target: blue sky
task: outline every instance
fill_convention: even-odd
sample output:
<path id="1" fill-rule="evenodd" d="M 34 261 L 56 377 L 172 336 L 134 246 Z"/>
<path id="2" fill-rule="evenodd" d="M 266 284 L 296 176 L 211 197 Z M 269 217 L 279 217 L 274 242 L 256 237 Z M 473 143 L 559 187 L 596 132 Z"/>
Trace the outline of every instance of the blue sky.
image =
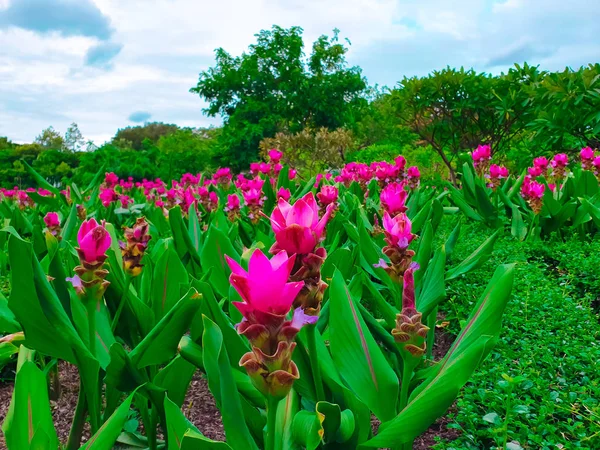
<path id="1" fill-rule="evenodd" d="M 220 122 L 202 115 L 203 101 L 187 91 L 196 83 L 199 71 L 212 66 L 215 48 L 222 47 L 234 54 L 240 54 L 253 42 L 255 33 L 274 24 L 285 26 L 299 25 L 304 28 L 306 44 L 337 27 L 352 43 L 348 57 L 349 63 L 360 65 L 369 82 L 391 87 L 404 76 L 421 75 L 446 66 L 463 66 L 496 73 L 505 70 L 515 62 L 537 64 L 545 69 L 556 70 L 600 61 L 600 0 L 460 0 L 223 0 L 216 2 L 190 0 L 0 0 L 0 134 L 18 142 L 31 142 L 40 131 L 50 125 L 63 133 L 71 122 L 78 123 L 83 135 L 99 144 L 109 139 L 119 127 L 157 120 L 195 127 Z"/>

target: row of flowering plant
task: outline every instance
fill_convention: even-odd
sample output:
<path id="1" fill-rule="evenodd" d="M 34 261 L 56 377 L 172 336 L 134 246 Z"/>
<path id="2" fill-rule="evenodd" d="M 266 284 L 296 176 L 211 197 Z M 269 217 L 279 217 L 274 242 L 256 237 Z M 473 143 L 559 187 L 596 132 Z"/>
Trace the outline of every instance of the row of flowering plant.
<path id="1" fill-rule="evenodd" d="M 168 187 L 159 180 L 134 182 L 103 173 L 85 190 L 72 185 L 67 193 L 43 184 L 52 194 L 22 210 L 12 199 L 4 199 L 1 212 L 8 226 L 0 234 L 8 252 L 12 289 L 8 300 L 0 298 L 1 323 L 11 324 L 6 348 L 19 353 L 14 398 L 4 426 L 8 448 L 59 448 L 48 399 L 49 374 L 57 360 L 76 365 L 82 384 L 66 449 L 122 447 L 137 442 L 149 449 L 222 448 L 244 449 L 409 448 L 412 441 L 444 412 L 496 340 L 512 281 L 512 267 L 500 266 L 447 356 L 437 360 L 432 356 L 437 306 L 445 299 L 445 282 L 479 267 L 488 259 L 494 239 L 488 240 L 464 262 L 449 258 L 461 231 L 458 224 L 444 245 L 437 246 L 435 236 L 444 212 L 444 195 L 419 185 L 416 169 L 406 168 L 401 157 L 393 163 L 346 166 L 344 177 L 357 177 L 336 182 L 337 174 L 301 182 L 281 163 L 279 152 L 271 152 L 270 160 L 239 177 L 224 169 L 209 177 L 188 174 Z M 195 371 L 201 371 L 221 412 L 227 442 L 213 442 L 183 415 L 182 406 Z M 122 431 L 131 413 L 144 427 Z M 382 423 L 376 435 L 371 429 L 372 414 Z M 90 423 L 91 438 L 85 443 L 85 424 Z"/>

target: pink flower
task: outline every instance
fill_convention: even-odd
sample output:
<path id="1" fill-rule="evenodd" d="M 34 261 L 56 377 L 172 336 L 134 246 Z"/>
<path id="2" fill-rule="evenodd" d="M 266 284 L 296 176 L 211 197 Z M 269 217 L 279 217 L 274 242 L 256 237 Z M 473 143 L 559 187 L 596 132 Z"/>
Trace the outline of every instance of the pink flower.
<path id="1" fill-rule="evenodd" d="M 133 203 L 133 201 L 129 196 L 125 195 L 120 195 L 119 198 L 119 202 L 121 203 L 121 207 L 123 208 L 127 208 L 130 203 Z"/>
<path id="2" fill-rule="evenodd" d="M 232 176 L 231 169 L 229 168 L 219 168 L 215 173 L 213 177 L 213 179 L 216 183 L 223 184 L 227 184 L 232 181 Z"/>
<path id="3" fill-rule="evenodd" d="M 259 164 L 259 168 L 258 169 L 260 173 L 267 175 L 271 172 L 271 165 L 268 163 L 263 162 Z"/>
<path id="4" fill-rule="evenodd" d="M 286 189 L 282 187 L 282 188 L 279 189 L 277 193 L 277 198 L 280 199 L 287 201 L 290 199 L 291 195 L 291 193 L 289 189 Z"/>
<path id="5" fill-rule="evenodd" d="M 260 163 L 256 163 L 250 163 L 250 170 L 253 175 L 257 175 L 259 173 Z"/>
<path id="6" fill-rule="evenodd" d="M 289 169 L 288 176 L 289 180 L 293 180 L 295 179 L 297 175 L 297 171 L 294 169 Z"/>
<path id="7" fill-rule="evenodd" d="M 405 203 L 409 192 L 405 188 L 405 183 L 390 183 L 381 191 L 380 198 L 381 204 L 388 213 L 394 215 L 401 212 L 405 212 L 407 210 Z"/>
<path id="8" fill-rule="evenodd" d="M 540 168 L 541 172 L 543 172 L 547 170 L 549 163 L 549 161 L 544 157 L 537 157 L 539 158 L 535 158 L 533 162 L 535 167 L 536 167 Z"/>
<path id="9" fill-rule="evenodd" d="M 543 169 L 539 166 L 533 166 L 535 167 L 528 168 L 528 174 L 532 177 L 537 177 L 542 175 L 543 171 Z"/>
<path id="10" fill-rule="evenodd" d="M 111 242 L 111 237 L 104 226 L 104 223 L 98 224 L 94 218 L 83 222 L 79 230 L 77 237 L 79 247 L 77 250 L 79 254 L 81 262 L 84 264 L 94 265 L 103 262 L 106 258 L 105 252 L 110 248 Z"/>
<path id="11" fill-rule="evenodd" d="M 509 174 L 508 170 L 506 167 L 497 165 L 493 163 L 490 167 L 489 172 L 490 178 L 495 179 L 500 179 L 507 178 Z"/>
<path id="12" fill-rule="evenodd" d="M 289 258 L 285 251 L 278 252 L 270 261 L 260 249 L 256 249 L 250 258 L 247 272 L 234 260 L 226 255 L 226 260 L 232 272 L 230 276 L 230 282 L 242 298 L 244 302 L 232 302 L 242 314 L 246 320 L 254 319 L 261 323 L 260 314 L 272 314 L 284 317 L 290 310 L 293 303 L 303 286 L 305 282 L 297 282 L 287 283 L 294 265 L 295 255 Z"/>
<path id="13" fill-rule="evenodd" d="M 590 161 L 594 159 L 594 150 L 590 147 L 585 147 L 581 149 L 580 153 L 580 157 L 582 161 Z"/>
<path id="14" fill-rule="evenodd" d="M 257 189 L 250 189 L 242 193 L 246 206 L 261 206 L 264 200 L 263 195 L 261 191 Z"/>
<path id="15" fill-rule="evenodd" d="M 406 159 L 401 155 L 395 158 L 395 164 L 399 171 L 403 172 L 405 168 L 406 164 Z"/>
<path id="16" fill-rule="evenodd" d="M 323 185 L 320 191 L 317 195 L 318 199 L 322 205 L 328 205 L 337 202 L 339 194 L 337 187 L 330 185 Z"/>
<path id="17" fill-rule="evenodd" d="M 559 153 L 561 154 L 556 154 L 553 159 L 551 164 L 553 168 L 563 168 L 567 166 L 568 164 L 568 156 L 563 153 Z"/>
<path id="18" fill-rule="evenodd" d="M 117 193 L 114 189 L 110 188 L 106 188 L 108 189 L 101 189 L 99 195 L 101 202 L 104 207 L 108 207 L 111 203 L 117 201 L 118 197 Z"/>
<path id="19" fill-rule="evenodd" d="M 414 178 L 419 179 L 421 175 L 419 170 L 417 166 L 412 166 L 408 168 L 407 172 L 407 176 L 410 178 Z"/>
<path id="20" fill-rule="evenodd" d="M 113 187 L 117 185 L 119 181 L 119 179 L 117 175 L 112 172 L 105 174 L 105 179 L 104 181 L 108 188 Z"/>
<path id="21" fill-rule="evenodd" d="M 236 210 L 240 208 L 240 200 L 237 194 L 229 194 L 227 198 L 227 203 L 225 208 L 225 212 L 233 210 Z"/>
<path id="22" fill-rule="evenodd" d="M 481 164 L 490 160 L 491 158 L 491 145 L 479 145 L 471 154 L 473 161 L 474 165 L 477 166 Z"/>
<path id="23" fill-rule="evenodd" d="M 335 204 L 329 204 L 323 217 L 319 220 L 319 210 L 313 194 L 311 191 L 292 205 L 283 199 L 279 199 L 277 206 L 273 211 L 271 217 L 272 227 L 276 238 L 276 242 L 270 252 L 284 250 L 290 254 L 305 254 L 312 253 L 317 245 L 322 239 L 326 225 L 335 207 Z"/>
<path id="24" fill-rule="evenodd" d="M 396 247 L 402 250 L 406 250 L 416 236 L 411 233 L 412 223 L 404 212 L 397 214 L 393 219 L 387 211 L 384 213 L 383 222 L 384 232 L 386 236 L 386 241 L 390 247 Z"/>
<path id="25" fill-rule="evenodd" d="M 600 170 L 600 156 L 596 157 L 595 157 L 592 163 L 592 164 L 597 172 L 598 171 Z"/>
<path id="26" fill-rule="evenodd" d="M 45 224 L 49 229 L 56 228 L 60 226 L 60 220 L 58 214 L 55 212 L 48 212 L 43 219 Z"/>
<path id="27" fill-rule="evenodd" d="M 274 148 L 274 149 L 269 150 L 268 154 L 271 161 L 276 164 L 277 162 L 278 164 L 284 154 L 280 151 Z"/>

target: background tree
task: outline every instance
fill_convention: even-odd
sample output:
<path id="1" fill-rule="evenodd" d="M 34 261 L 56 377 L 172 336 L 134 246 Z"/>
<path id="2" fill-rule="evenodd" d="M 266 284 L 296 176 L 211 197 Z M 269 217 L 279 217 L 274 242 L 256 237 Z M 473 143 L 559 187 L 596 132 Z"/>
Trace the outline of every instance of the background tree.
<path id="1" fill-rule="evenodd" d="M 477 73 L 473 70 L 447 68 L 423 77 L 404 78 L 391 93 L 398 121 L 407 126 L 420 137 L 422 143 L 428 145 L 439 154 L 449 171 L 451 179 L 455 182 L 455 168 L 453 162 L 461 151 L 472 149 L 483 143 L 490 144 L 494 153 L 504 153 L 511 143 L 522 135 L 527 125 L 534 117 L 534 110 L 528 87 L 534 85 L 542 75 L 535 67 L 527 66 L 517 67 L 497 77 L 487 74 Z"/>
<path id="2" fill-rule="evenodd" d="M 190 90 L 210 103 L 204 112 L 210 116 L 223 116 L 224 125 L 220 141 L 224 150 L 216 162 L 236 168 L 245 167 L 258 156 L 259 142 L 266 137 L 273 137 L 279 130 L 295 134 L 305 128 L 317 129 L 324 127 L 333 130 L 354 121 L 353 109 L 365 102 L 364 95 L 366 83 L 358 67 L 347 67 L 345 56 L 348 48 L 339 42 L 337 29 L 332 38 L 321 36 L 313 45 L 311 55 L 307 58 L 303 51 L 302 29 L 298 27 L 284 28 L 275 26 L 270 30 L 264 30 L 257 34 L 257 43 L 250 46 L 249 51 L 238 57 L 233 57 L 221 47 L 216 52 L 216 65 L 200 74 L 198 84 Z"/>
<path id="3" fill-rule="evenodd" d="M 64 140 L 64 146 L 68 151 L 75 152 L 83 150 L 85 147 L 86 142 L 77 124 L 73 122 L 67 129 Z"/>
<path id="4" fill-rule="evenodd" d="M 129 143 L 128 147 L 137 150 L 141 150 L 144 139 L 148 139 L 153 143 L 157 143 L 161 137 L 177 131 L 178 129 L 177 125 L 171 124 L 167 124 L 160 122 L 145 123 L 143 126 L 132 126 L 124 128 L 118 130 L 112 140 L 112 143 L 118 145 L 123 145 L 123 141 Z"/>
<path id="5" fill-rule="evenodd" d="M 57 131 L 51 126 L 43 130 L 40 135 L 37 136 L 34 142 L 40 145 L 46 149 L 54 149 L 58 150 L 63 149 L 64 145 L 64 139 L 61 134 Z"/>

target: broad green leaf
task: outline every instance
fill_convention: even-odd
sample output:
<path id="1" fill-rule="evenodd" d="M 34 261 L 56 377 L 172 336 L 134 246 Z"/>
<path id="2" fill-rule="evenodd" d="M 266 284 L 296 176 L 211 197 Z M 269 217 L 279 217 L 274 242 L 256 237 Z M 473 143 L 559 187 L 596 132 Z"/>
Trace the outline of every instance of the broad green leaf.
<path id="1" fill-rule="evenodd" d="M 58 441 L 56 431 L 53 424 L 48 395 L 48 389 L 44 373 L 31 361 L 25 361 L 18 371 L 15 380 L 15 387 L 11 406 L 12 412 L 3 425 L 7 445 L 10 450 L 15 450 L 39 448 L 40 441 L 46 443 L 45 449 L 53 450 L 58 448 Z"/>
<path id="2" fill-rule="evenodd" d="M 227 235 L 211 224 L 202 249 L 200 256 L 202 267 L 205 272 L 212 268 L 212 276 L 211 283 L 216 291 L 223 297 L 227 297 L 229 289 L 229 283 L 228 279 L 230 271 L 225 259 L 226 255 L 239 262 L 240 256 L 235 250 Z"/>
<path id="3" fill-rule="evenodd" d="M 379 434 L 363 445 L 364 448 L 375 448 L 394 447 L 411 442 L 426 429 L 451 406 L 459 391 L 469 379 L 476 368 L 492 349 L 500 333 L 503 313 L 511 293 L 514 275 L 514 265 L 504 265 L 498 267 L 479 301 L 475 306 L 466 324 L 445 357 L 427 373 L 427 377 L 410 395 L 408 405 L 392 420 L 382 425 Z"/>
<path id="4" fill-rule="evenodd" d="M 226 350 L 223 344 L 223 335 L 217 325 L 208 318 L 204 316 L 204 334 L 202 339 L 204 352 L 204 366 L 207 374 L 209 387 L 214 397 L 221 414 L 227 441 L 233 448 L 238 449 L 258 450 L 256 443 L 252 437 L 246 423 L 241 400 L 236 385 Z"/>
<path id="5" fill-rule="evenodd" d="M 181 337 L 188 329 L 193 318 L 200 306 L 200 296 L 196 291 L 192 289 L 173 307 L 135 348 L 130 353 L 130 357 L 134 365 L 138 368 L 142 368 L 151 365 L 162 364 L 169 360 L 176 354 L 179 341 Z"/>
<path id="6" fill-rule="evenodd" d="M 117 439 L 121 433 L 124 425 L 129 416 L 130 408 L 133 397 L 135 392 L 130 395 L 108 419 L 89 440 L 86 444 L 81 447 L 80 450 L 112 450 Z"/>
<path id="7" fill-rule="evenodd" d="M 297 414 L 300 408 L 298 395 L 293 388 L 287 396 L 287 397 L 280 401 L 277 408 L 277 415 L 275 433 L 275 450 L 294 450 L 298 448 L 295 444 L 293 439 L 292 426 L 294 418 Z"/>
<path id="8" fill-rule="evenodd" d="M 175 304 L 179 301 L 182 287 L 186 289 L 189 285 L 189 276 L 187 271 L 176 252 L 170 247 L 161 255 L 154 268 L 154 274 L 152 282 L 152 305 L 156 320 L 160 319 L 172 309 Z"/>
<path id="9" fill-rule="evenodd" d="M 398 379 L 366 326 L 345 283 L 341 274 L 336 270 L 330 288 L 330 297 L 331 307 L 335 313 L 330 315 L 330 345 L 332 356 L 341 376 L 353 392 L 382 420 L 389 420 L 395 415 L 398 396 Z"/>
<path id="10" fill-rule="evenodd" d="M 446 274 L 446 281 L 451 280 L 480 267 L 488 260 L 491 255 L 496 240 L 502 230 L 497 230 L 487 239 L 470 255 L 464 260 L 456 266 L 448 270 Z"/>

